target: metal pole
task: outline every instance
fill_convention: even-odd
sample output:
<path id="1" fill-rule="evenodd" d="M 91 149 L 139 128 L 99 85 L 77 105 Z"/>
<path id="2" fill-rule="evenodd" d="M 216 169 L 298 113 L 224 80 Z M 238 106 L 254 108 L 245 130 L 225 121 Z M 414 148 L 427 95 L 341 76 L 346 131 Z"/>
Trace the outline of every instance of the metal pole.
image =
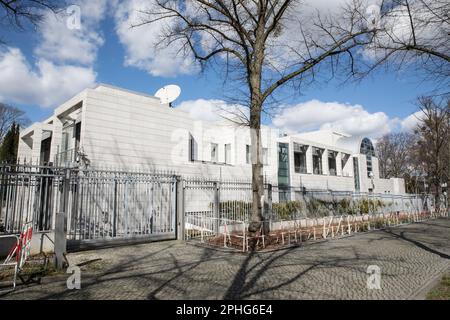
<path id="1" fill-rule="evenodd" d="M 60 192 L 61 193 L 60 204 L 60 211 L 56 214 L 55 225 L 55 238 L 54 242 L 55 260 L 55 265 L 58 270 L 64 269 L 65 255 L 67 248 L 67 219 L 68 201 L 70 182 L 70 176 L 71 172 L 69 169 L 65 169 Z"/>
<path id="2" fill-rule="evenodd" d="M 219 184 L 218 182 L 214 182 L 213 186 L 214 188 L 214 213 L 215 219 L 214 228 L 215 228 L 214 232 L 217 234 L 219 233 L 220 217 L 220 195 Z"/>
<path id="3" fill-rule="evenodd" d="M 175 193 L 176 191 L 176 201 L 177 209 L 176 207 L 177 217 L 177 239 L 180 240 L 184 240 L 185 238 L 185 218 L 184 197 L 184 193 L 185 189 L 184 182 L 180 177 L 177 177 L 176 184 Z"/>
<path id="4" fill-rule="evenodd" d="M 113 210 L 113 237 L 116 237 L 117 231 L 117 206 L 118 202 L 117 195 L 118 187 L 117 178 L 114 178 L 114 191 Z"/>

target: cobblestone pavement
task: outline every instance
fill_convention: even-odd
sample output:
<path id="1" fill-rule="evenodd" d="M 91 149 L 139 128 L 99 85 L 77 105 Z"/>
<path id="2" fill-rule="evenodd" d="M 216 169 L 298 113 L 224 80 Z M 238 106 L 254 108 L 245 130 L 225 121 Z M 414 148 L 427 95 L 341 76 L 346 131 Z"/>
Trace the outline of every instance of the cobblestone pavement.
<path id="1" fill-rule="evenodd" d="M 386 230 L 360 234 L 351 237 L 311 244 L 305 246 L 264 253 L 245 254 L 224 252 L 174 241 L 146 244 L 69 254 L 68 258 L 72 265 L 88 261 L 93 262 L 83 266 L 81 290 L 69 291 L 66 287 L 67 274 L 44 278 L 41 285 L 20 286 L 15 292 L 0 297 L 4 299 L 407 299 L 411 298 L 432 280 L 448 270 L 450 263 L 450 219 L 440 219 Z M 368 276 L 367 269 L 369 265 L 377 265 L 382 269 L 381 290 L 369 290 L 366 285 Z"/>

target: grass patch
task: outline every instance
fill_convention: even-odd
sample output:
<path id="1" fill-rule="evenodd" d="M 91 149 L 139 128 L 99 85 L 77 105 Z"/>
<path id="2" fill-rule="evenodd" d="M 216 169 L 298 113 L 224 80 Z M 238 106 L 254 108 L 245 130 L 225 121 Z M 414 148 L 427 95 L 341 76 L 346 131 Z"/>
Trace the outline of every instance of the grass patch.
<path id="1" fill-rule="evenodd" d="M 430 300 L 450 300 L 450 273 L 442 278 L 439 284 L 427 294 L 427 299 Z"/>
<path id="2" fill-rule="evenodd" d="M 37 278 L 39 278 L 58 273 L 54 266 L 52 262 L 51 256 L 45 255 L 32 256 L 25 264 L 20 274 L 22 278 L 27 280 Z M 2 266 L 4 267 L 0 267 L 0 281 L 12 281 L 14 274 L 14 267 L 6 267 Z"/>

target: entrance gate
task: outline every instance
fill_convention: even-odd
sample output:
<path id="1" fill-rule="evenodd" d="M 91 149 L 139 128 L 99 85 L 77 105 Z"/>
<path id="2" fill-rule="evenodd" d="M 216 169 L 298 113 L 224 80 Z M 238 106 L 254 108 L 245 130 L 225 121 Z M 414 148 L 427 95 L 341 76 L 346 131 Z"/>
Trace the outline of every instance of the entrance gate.
<path id="1" fill-rule="evenodd" d="M 36 231 L 49 231 L 55 228 L 55 215 L 63 211 L 67 220 L 67 243 L 69 249 L 89 246 L 108 245 L 115 241 L 134 242 L 138 241 L 176 239 L 176 194 L 178 178 L 172 174 L 73 169 L 58 167 L 19 165 L 0 165 L 0 232 L 17 233 L 24 222 L 32 221 Z"/>

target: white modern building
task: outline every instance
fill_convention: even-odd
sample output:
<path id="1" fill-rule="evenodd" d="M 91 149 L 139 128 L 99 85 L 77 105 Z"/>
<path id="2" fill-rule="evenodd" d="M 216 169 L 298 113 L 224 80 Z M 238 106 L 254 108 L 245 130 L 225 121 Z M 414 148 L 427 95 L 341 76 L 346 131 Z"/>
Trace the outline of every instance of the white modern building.
<path id="1" fill-rule="evenodd" d="M 20 161 L 61 166 L 78 166 L 94 168 L 115 168 L 125 170 L 170 170 L 180 175 L 216 179 L 247 179 L 251 177 L 250 134 L 249 129 L 223 122 L 219 123 L 203 122 L 191 118 L 189 114 L 165 104 L 155 97 L 102 84 L 93 89 L 87 89 L 57 108 L 52 117 L 42 122 L 34 124 L 21 132 L 18 155 Z M 266 178 L 279 186 L 303 187 L 307 189 L 326 189 L 330 190 L 400 194 L 405 193 L 404 181 L 400 179 L 380 179 L 378 162 L 373 145 L 370 139 L 329 131 L 318 131 L 285 136 L 277 129 L 264 126 L 262 134 L 264 170 Z"/>

